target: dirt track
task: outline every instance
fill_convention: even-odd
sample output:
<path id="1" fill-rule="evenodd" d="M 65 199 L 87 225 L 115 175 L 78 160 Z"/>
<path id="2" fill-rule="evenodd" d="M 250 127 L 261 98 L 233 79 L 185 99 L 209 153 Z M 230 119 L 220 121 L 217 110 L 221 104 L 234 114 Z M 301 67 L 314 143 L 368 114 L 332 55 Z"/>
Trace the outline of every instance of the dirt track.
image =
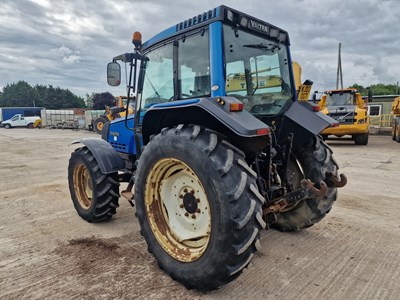
<path id="1" fill-rule="evenodd" d="M 83 131 L 36 129 L 0 129 L 0 299 L 251 299 L 400 299 L 400 144 L 393 142 L 389 136 L 372 136 L 368 146 L 356 146 L 351 142 L 328 141 L 334 151 L 336 159 L 349 180 L 348 185 L 340 191 L 338 200 L 330 214 L 320 223 L 305 231 L 294 233 L 282 233 L 272 230 L 263 233 L 261 242 L 263 249 L 252 261 L 250 265 L 236 281 L 218 290 L 208 293 L 187 290 L 159 269 L 153 257 L 147 253 L 147 247 L 139 232 L 139 226 L 134 216 L 134 211 L 128 203 L 121 201 L 117 214 L 111 221 L 101 224 L 90 224 L 84 221 L 76 214 L 69 196 L 67 177 L 68 159 L 75 146 L 69 144 L 79 137 L 98 137 L 94 133 Z"/>

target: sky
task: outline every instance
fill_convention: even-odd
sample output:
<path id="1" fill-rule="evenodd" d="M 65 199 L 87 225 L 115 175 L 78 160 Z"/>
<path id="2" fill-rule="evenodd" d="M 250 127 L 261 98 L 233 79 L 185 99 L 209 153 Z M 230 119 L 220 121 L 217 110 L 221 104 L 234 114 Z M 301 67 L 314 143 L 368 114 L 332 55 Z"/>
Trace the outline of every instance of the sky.
<path id="1" fill-rule="evenodd" d="M 140 31 L 145 41 L 161 31 L 182 21 L 223 4 L 275 25 L 287 31 L 290 37 L 292 58 L 302 66 L 302 80 L 309 79 L 314 82 L 313 90 L 321 91 L 335 88 L 338 59 L 338 44 L 342 43 L 342 59 L 343 83 L 345 87 L 356 83 L 366 86 L 377 83 L 396 84 L 400 79 L 400 27 L 398 17 L 400 13 L 400 1 L 396 0 L 264 0 L 228 1 L 222 2 L 211 0 L 196 1 L 174 0 L 165 1 L 159 0 L 67 0 L 0 0 L 0 91 L 5 85 L 23 80 L 32 85 L 51 85 L 69 89 L 74 93 L 85 98 L 85 94 L 108 92 L 117 95 L 126 93 L 124 87 L 111 87 L 106 84 L 106 65 L 115 55 L 133 51 L 131 40 L 133 31 Z"/>

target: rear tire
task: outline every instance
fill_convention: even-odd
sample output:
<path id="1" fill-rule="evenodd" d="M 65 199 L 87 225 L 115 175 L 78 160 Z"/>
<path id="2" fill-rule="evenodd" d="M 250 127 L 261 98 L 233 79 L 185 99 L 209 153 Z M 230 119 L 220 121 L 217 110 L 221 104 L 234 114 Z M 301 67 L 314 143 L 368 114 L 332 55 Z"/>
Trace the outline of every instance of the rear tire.
<path id="1" fill-rule="evenodd" d="M 95 132 L 101 135 L 103 127 L 104 127 L 104 125 L 108 120 L 104 117 L 100 117 L 96 119 L 93 123 L 93 128 Z"/>
<path id="2" fill-rule="evenodd" d="M 11 125 L 10 124 L 6 124 L 4 125 L 5 129 L 10 129 L 11 127 Z"/>
<path id="3" fill-rule="evenodd" d="M 87 147 L 77 148 L 72 154 L 69 161 L 68 172 L 69 189 L 74 206 L 78 214 L 84 219 L 89 222 L 100 222 L 111 218 L 116 212 L 118 206 L 119 194 L 118 173 L 105 174 L 101 173 L 99 166 L 95 158 L 91 152 Z"/>
<path id="4" fill-rule="evenodd" d="M 400 127 L 399 122 L 400 118 L 398 117 L 396 117 L 394 121 L 395 122 L 394 125 L 394 140 L 399 143 L 400 143 Z"/>
<path id="5" fill-rule="evenodd" d="M 243 153 L 214 133 L 197 126 L 187 126 L 179 125 L 173 129 L 165 129 L 151 140 L 144 150 L 139 160 L 135 185 L 135 197 L 137 209 L 137 215 L 141 228 L 141 232 L 147 242 L 149 251 L 154 255 L 160 268 L 165 270 L 172 278 L 182 283 L 188 288 L 194 288 L 202 290 L 213 290 L 235 279 L 249 263 L 259 246 L 260 231 L 266 225 L 262 218 L 262 206 L 264 199 L 257 190 L 256 174 L 245 162 Z"/>
<path id="6" fill-rule="evenodd" d="M 369 134 L 370 133 L 364 133 L 366 134 L 361 134 L 353 135 L 353 138 L 356 145 L 366 145 L 368 144 Z"/>
<path id="7" fill-rule="evenodd" d="M 395 122 L 392 127 L 392 140 L 395 141 L 396 141 L 396 128 L 397 130 Z"/>
<path id="8" fill-rule="evenodd" d="M 326 172 L 332 172 L 336 175 L 338 167 L 333 158 L 331 149 L 320 137 L 316 136 L 314 140 L 309 142 L 301 148 L 295 151 L 289 165 L 289 172 L 288 177 L 292 179 L 292 183 L 296 189 L 300 187 L 300 180 L 304 178 L 309 179 L 313 182 L 318 184 L 325 179 Z M 322 220 L 331 209 L 337 197 L 337 188 L 328 188 L 328 192 L 325 196 L 316 198 L 309 198 L 302 201 L 296 205 L 280 213 L 276 222 L 271 226 L 281 231 L 296 231 L 310 227 Z"/>
<path id="9" fill-rule="evenodd" d="M 400 131 L 399 127 L 396 128 L 396 132 L 395 141 L 399 143 L 400 143 L 400 132 L 398 131 Z"/>

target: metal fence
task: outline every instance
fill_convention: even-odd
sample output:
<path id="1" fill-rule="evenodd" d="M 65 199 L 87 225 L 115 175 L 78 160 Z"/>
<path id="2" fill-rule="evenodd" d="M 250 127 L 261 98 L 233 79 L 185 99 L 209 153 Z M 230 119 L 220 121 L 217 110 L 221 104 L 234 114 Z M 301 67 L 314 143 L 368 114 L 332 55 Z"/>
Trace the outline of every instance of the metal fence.
<path id="1" fill-rule="evenodd" d="M 381 127 L 390 127 L 392 126 L 393 118 L 393 114 L 382 114 L 378 116 L 370 116 L 370 125 Z"/>

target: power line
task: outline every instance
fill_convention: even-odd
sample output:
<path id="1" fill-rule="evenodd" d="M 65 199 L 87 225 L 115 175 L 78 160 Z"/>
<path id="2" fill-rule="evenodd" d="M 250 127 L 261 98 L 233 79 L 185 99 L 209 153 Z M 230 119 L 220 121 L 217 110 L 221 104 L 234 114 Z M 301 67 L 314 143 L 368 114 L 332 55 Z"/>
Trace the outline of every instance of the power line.
<path id="1" fill-rule="evenodd" d="M 393 80 L 392 76 L 386 75 L 388 74 L 383 73 L 376 69 L 377 68 L 369 64 L 357 57 L 352 56 L 344 52 L 342 53 L 348 58 L 354 62 L 359 66 L 369 71 L 373 72 L 373 74 L 377 76 L 391 81 Z"/>
<path id="2" fill-rule="evenodd" d="M 363 68 L 368 71 L 373 73 L 373 75 L 377 76 L 379 79 L 384 80 L 391 82 L 395 81 L 394 77 L 385 73 L 383 73 L 375 66 L 370 63 L 364 59 L 359 55 L 353 51 L 342 45 L 342 53 L 349 59 L 355 63 L 362 68 Z"/>

